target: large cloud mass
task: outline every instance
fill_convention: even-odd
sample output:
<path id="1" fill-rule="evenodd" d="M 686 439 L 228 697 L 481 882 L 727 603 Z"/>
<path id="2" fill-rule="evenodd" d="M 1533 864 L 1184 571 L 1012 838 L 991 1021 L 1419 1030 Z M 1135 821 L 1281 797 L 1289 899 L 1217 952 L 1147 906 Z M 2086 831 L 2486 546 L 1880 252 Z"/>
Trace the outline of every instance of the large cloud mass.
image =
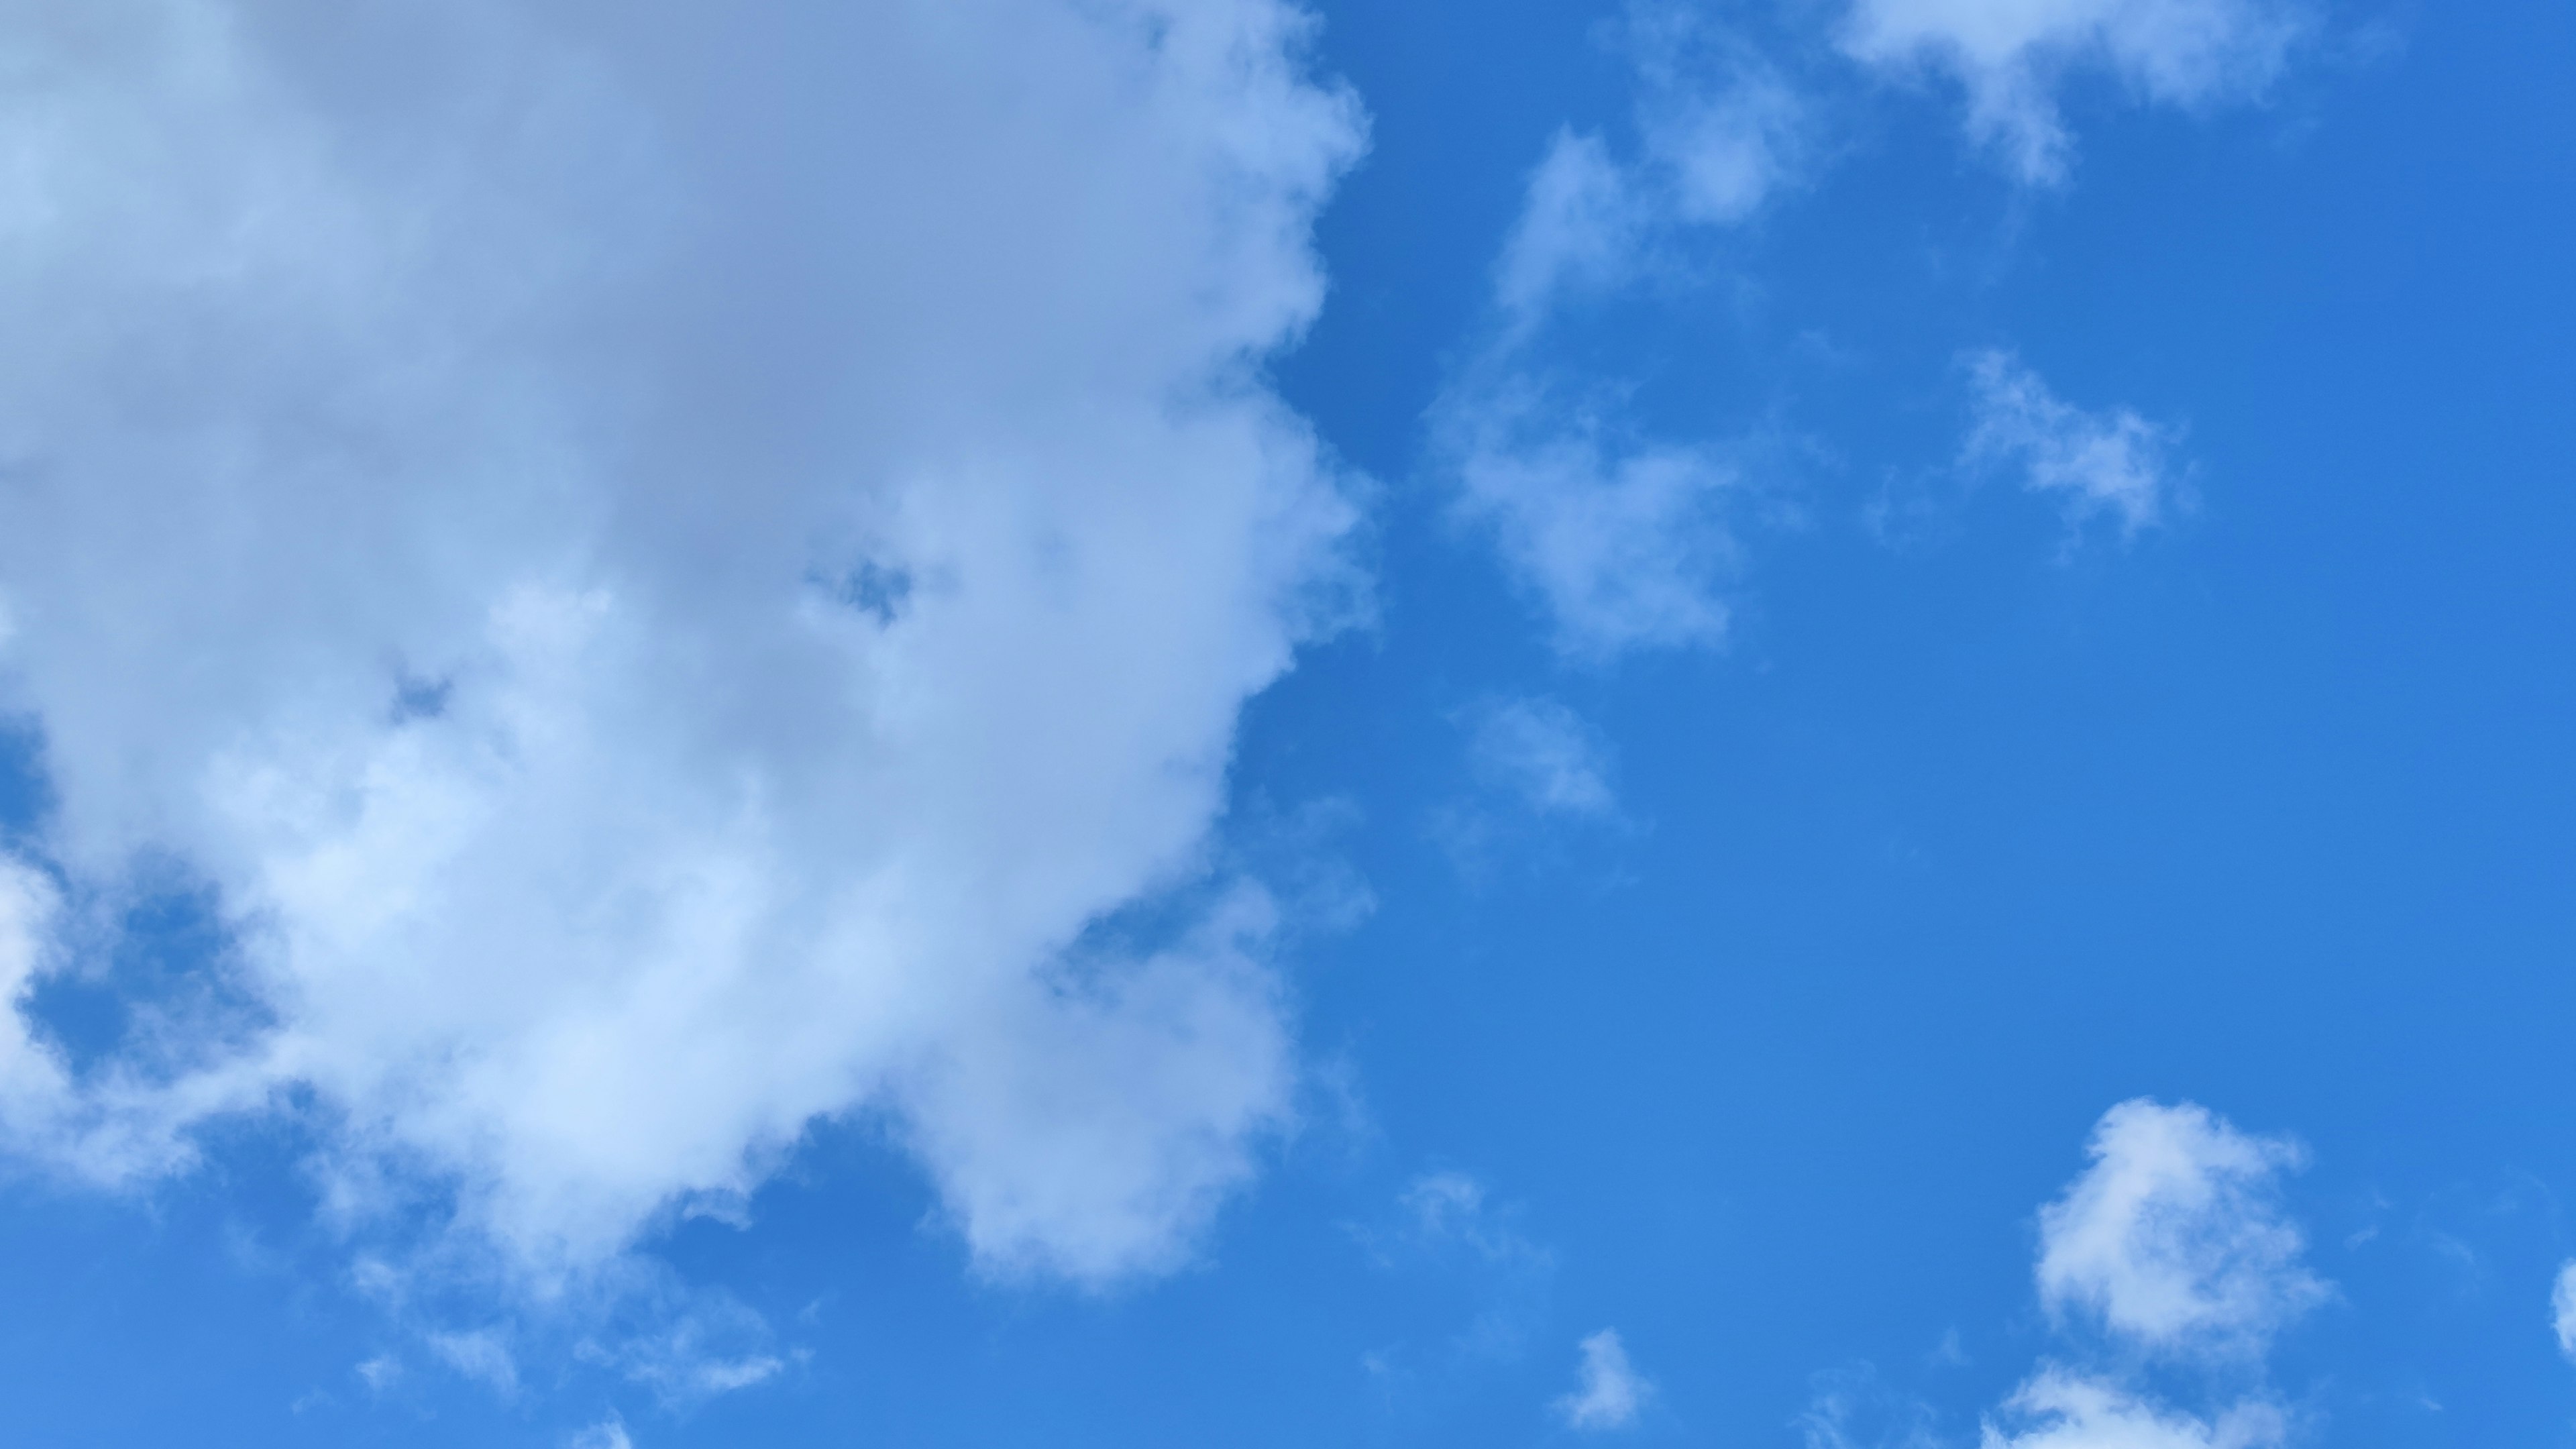
<path id="1" fill-rule="evenodd" d="M 1 1118 L 20 1152 L 111 1183 L 184 1169 L 211 1117 L 289 1107 L 323 1126 L 327 1175 L 356 1207 L 387 1177 L 448 1184 L 460 1217 L 542 1271 L 610 1255 L 675 1202 L 744 1192 L 819 1113 L 878 1109 L 923 1159 L 982 1262 L 1096 1280 L 1169 1261 L 1287 1110 L 1294 1064 L 1263 952 L 1275 912 L 1252 888 L 1211 891 L 1200 923 L 1123 954 L 1081 943 L 1106 912 L 1202 877 L 1237 713 L 1323 617 L 1352 515 L 1310 435 L 1255 371 L 1319 306 L 1310 220 L 1360 140 L 1355 106 L 1301 71 L 1302 17 L 1272 0 L 907 0 L 852 6 L 278 0 L 32 0 L 0 21 L 0 707 L 34 723 L 54 801 L 19 865 L 0 860 L 0 980 L 18 1007 L 0 1044 Z M 232 937 L 222 989 L 155 998 L 111 1053 L 73 1055 L 25 1009 L 49 974 L 94 972 L 116 909 L 174 880 L 205 888 Z"/>

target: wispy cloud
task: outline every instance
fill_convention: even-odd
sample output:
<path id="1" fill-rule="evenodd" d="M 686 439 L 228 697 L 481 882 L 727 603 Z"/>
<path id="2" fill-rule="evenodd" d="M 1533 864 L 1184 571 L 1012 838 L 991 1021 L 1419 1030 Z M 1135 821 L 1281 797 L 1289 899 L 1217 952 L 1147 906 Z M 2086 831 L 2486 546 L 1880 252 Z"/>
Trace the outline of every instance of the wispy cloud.
<path id="1" fill-rule="evenodd" d="M 2145 101 L 2195 110 L 2259 97 L 2281 72 L 2293 48 L 2313 28 L 2306 6 L 2293 0 L 1854 0 L 1842 33 L 1842 46 L 1857 60 L 1886 72 L 1938 71 L 1966 92 L 1970 136 L 2000 151 L 2012 172 L 2026 184 L 2053 184 L 2069 174 L 2074 147 L 2055 95 L 2063 76 L 2087 69 L 2105 70 Z"/>
<path id="2" fill-rule="evenodd" d="M 1514 1214 L 1492 1202 L 1484 1184 L 1469 1173 L 1441 1169 L 1421 1175 L 1408 1184 L 1397 1201 L 1406 1218 L 1405 1233 L 1416 1247 L 1437 1251 L 1452 1245 L 1463 1246 L 1487 1264 L 1544 1268 L 1552 1264 L 1552 1255 L 1524 1235 L 1513 1222 Z"/>
<path id="3" fill-rule="evenodd" d="M 1873 1366 L 1864 1363 L 1817 1376 L 1816 1392 L 1795 1422 L 1806 1449 L 1944 1449 L 1945 1439 L 1937 1432 L 1933 1411 L 1926 1402 L 1895 1389 L 1882 1380 Z"/>
<path id="4" fill-rule="evenodd" d="M 2016 468 L 2027 490 L 2058 499 L 2075 525 L 2105 514 L 2117 520 L 2124 537 L 2153 526 L 2188 501 L 2168 456 L 2177 437 L 2175 429 L 2151 423 L 2126 406 L 2089 411 L 2062 401 L 2039 375 L 2010 352 L 1985 349 L 1965 358 L 1973 393 L 1974 420 L 1964 451 L 1971 466 Z"/>
<path id="5" fill-rule="evenodd" d="M 621 1420 L 612 1418 L 580 1430 L 565 1441 L 567 1449 L 633 1449 L 633 1442 Z"/>
<path id="6" fill-rule="evenodd" d="M 373 1392 L 381 1393 L 401 1379 L 403 1371 L 400 1361 L 388 1354 L 378 1354 L 359 1363 L 352 1372 Z"/>
<path id="7" fill-rule="evenodd" d="M 2576 1363 L 2576 1261 L 2563 1266 L 2554 1282 L 2552 1294 L 2552 1322 L 2557 1343 L 2562 1355 Z"/>
<path id="8" fill-rule="evenodd" d="M 1596 132 L 1560 130 L 1529 177 L 1521 209 L 1495 267 L 1495 296 L 1515 341 L 1527 340 L 1559 308 L 1579 307 L 1649 275 L 1669 251 L 1693 233 L 1744 225 L 1798 178 L 1808 145 L 1808 104 L 1781 71 L 1694 11 L 1674 5 L 1634 4 L 1627 11 L 1622 48 L 1633 66 L 1637 88 L 1627 145 Z"/>
<path id="9" fill-rule="evenodd" d="M 1526 810 L 1543 816 L 1600 817 L 1616 812 L 1619 803 L 1611 782 L 1607 747 L 1579 716 L 1557 700 L 1543 698 L 1515 698 L 1489 702 L 1470 712 L 1470 755 L 1478 776 Z"/>
<path id="10" fill-rule="evenodd" d="M 1473 1307 L 1463 1322 L 1454 1320 L 1439 1327 L 1437 1352 L 1425 1354 L 1396 1341 L 1371 1349 L 1363 1366 L 1390 1391 L 1424 1373 L 1445 1376 L 1486 1371 L 1496 1364 L 1523 1360 L 1542 1323 L 1555 1269 L 1555 1254 L 1523 1231 L 1518 1206 L 1493 1200 L 1485 1184 L 1470 1174 L 1451 1169 L 1425 1173 L 1408 1183 L 1396 1200 L 1394 1221 L 1374 1226 L 1355 1225 L 1349 1230 L 1379 1270 L 1444 1278 Z"/>
<path id="11" fill-rule="evenodd" d="M 432 1334 L 428 1339 L 429 1348 L 454 1371 L 506 1397 L 516 1393 L 519 1383 L 517 1363 L 504 1332 L 497 1327 L 469 1331 Z"/>
<path id="12" fill-rule="evenodd" d="M 1711 645 L 1724 639 L 1729 613 L 1721 591 L 1734 572 L 1738 551 L 1724 511 L 1738 472 L 1712 450 L 1634 438 L 1591 406 L 1566 407 L 1550 390 L 1521 379 L 1457 404 L 1445 419 L 1446 450 L 1459 482 L 1459 515 L 1487 532 L 1507 570 L 1540 605 L 1558 651 L 1570 660 L 1599 663 L 1631 650 Z"/>
<path id="13" fill-rule="evenodd" d="M 1572 1429 L 1592 1432 L 1633 1428 L 1654 1387 L 1633 1367 L 1619 1333 L 1606 1327 L 1581 1340 L 1577 1387 L 1554 1403 L 1558 1417 Z"/>
<path id="14" fill-rule="evenodd" d="M 2286 1442 L 2289 1421 L 2277 1406 L 2258 1400 L 2228 1406 L 2213 1417 L 2201 1417 L 2162 1406 L 2107 1379 L 2047 1368 L 2022 1384 L 1982 1432 L 1981 1449 L 2261 1449 Z"/>
<path id="15" fill-rule="evenodd" d="M 1437 456 L 1458 484 L 1458 517 L 1491 539 L 1502 563 L 1544 615 L 1561 654 L 1595 664 L 1632 650 L 1703 647 L 1723 640 L 1728 612 L 1722 598 L 1736 552 L 1722 514 L 1738 471 L 1714 448 L 1641 436 L 1625 423 L 1619 388 L 1563 380 L 1547 362 L 1547 334 L 1561 320 L 1672 269 L 1686 239 L 1750 222 L 1799 174 L 1807 115 L 1797 89 L 1728 32 L 1683 7 L 1638 3 L 1627 11 L 1624 47 L 1637 75 L 1637 99 L 1625 143 L 1592 132 L 1559 131 L 1529 177 L 1523 204 L 1494 267 L 1495 335 L 1434 407 Z"/>
<path id="16" fill-rule="evenodd" d="M 1564 299 L 1607 291 L 1632 277 L 1655 220 L 1653 204 L 1599 136 L 1560 130 L 1530 177 L 1523 205 L 1496 265 L 1495 300 L 1518 328 L 1536 327 Z"/>

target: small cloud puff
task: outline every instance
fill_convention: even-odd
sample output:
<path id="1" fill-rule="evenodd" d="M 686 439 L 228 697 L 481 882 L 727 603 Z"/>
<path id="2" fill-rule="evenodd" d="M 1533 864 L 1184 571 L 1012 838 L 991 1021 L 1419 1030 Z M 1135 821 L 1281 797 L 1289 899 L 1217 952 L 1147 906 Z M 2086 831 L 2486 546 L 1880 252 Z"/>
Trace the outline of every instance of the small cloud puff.
<path id="1" fill-rule="evenodd" d="M 1807 103 L 1783 75 L 1749 49 L 1681 8 L 1632 5 L 1625 28 L 1640 87 L 1633 117 L 1638 146 L 1625 158 L 1600 134 L 1560 129 L 1529 178 L 1523 205 L 1495 270 L 1495 296 L 1515 341 L 1523 340 L 1560 305 L 1604 294 L 1649 272 L 1665 247 L 1691 229 L 1727 228 L 1748 222 L 1795 180 L 1807 145 Z"/>
<path id="2" fill-rule="evenodd" d="M 460 1375 L 480 1382 L 506 1398 L 518 1389 L 517 1365 L 500 1329 L 431 1334 L 428 1339 L 430 1349 Z"/>
<path id="3" fill-rule="evenodd" d="M 1581 1360 L 1577 1388 L 1554 1403 L 1557 1414 L 1571 1428 L 1583 1431 L 1606 1431 L 1633 1427 L 1654 1386 L 1633 1368 L 1618 1332 L 1607 1327 L 1580 1341 Z"/>
<path id="4" fill-rule="evenodd" d="M 1505 569 L 1550 619 L 1556 651 L 1572 661 L 1599 662 L 1633 650 L 1714 645 L 1724 639 L 1729 613 L 1719 591 L 1733 572 L 1738 549 L 1722 515 L 1722 501 L 1739 479 L 1735 470 L 1710 450 L 1630 438 L 1589 406 L 1569 406 L 1525 377 L 1449 403 L 1443 441 L 1460 480 L 1459 516 L 1490 534 Z"/>
<path id="5" fill-rule="evenodd" d="M 381 1393 L 400 1379 L 403 1373 L 401 1362 L 389 1354 L 378 1354 L 358 1364 L 353 1371 L 372 1391 Z"/>
<path id="6" fill-rule="evenodd" d="M 2117 519 L 2124 537 L 2159 523 L 2183 498 L 2166 456 L 2175 438 L 2174 430 L 2154 424 L 2127 407 L 2088 412 L 2060 400 L 2039 375 L 2008 351 L 1986 350 L 1967 356 L 1976 417 L 1964 453 L 1973 465 L 2019 467 L 2027 490 L 2059 497 L 2075 525 L 2105 513 Z"/>
<path id="7" fill-rule="evenodd" d="M 567 1449 L 633 1449 L 633 1443 L 621 1420 L 614 1417 L 582 1430 L 566 1441 Z"/>
<path id="8" fill-rule="evenodd" d="M 2078 1308 L 2097 1317 L 2107 1330 L 2153 1351 L 2218 1356 L 2261 1351 L 2276 1330 L 2325 1299 L 2330 1290 L 2303 1265 L 2304 1237 L 2277 1202 L 2277 1178 L 2303 1164 L 2302 1150 L 2287 1140 L 2246 1135 L 2195 1104 L 2166 1106 L 2140 1098 L 2114 1107 L 2099 1122 L 2090 1145 L 2091 1167 L 2042 1212 L 2038 1282 L 2042 1300 L 2055 1314 Z"/>
<path id="9" fill-rule="evenodd" d="M 2039 1297 L 2062 1330 L 2069 1309 L 2081 1309 L 2129 1351 L 2092 1370 L 2043 1361 L 1981 1427 L 1981 1449 L 2267 1449 L 2287 1441 L 2291 1419 L 2262 1384 L 2262 1355 L 2275 1332 L 2331 1291 L 2301 1263 L 2305 1239 L 2277 1203 L 2277 1178 L 2303 1163 L 2302 1151 L 2287 1140 L 2246 1135 L 2199 1106 L 2138 1100 L 2118 1104 L 2101 1118 L 2090 1145 L 2091 1165 L 2040 1215 Z M 2143 1386 L 2139 1353 L 2223 1365 L 2243 1391 L 2196 1409 L 2160 1401 Z"/>
<path id="10" fill-rule="evenodd" d="M 1474 767 L 1485 780 L 1538 814 L 1597 818 L 1617 811 L 1617 798 L 1609 782 L 1606 752 L 1580 717 L 1559 702 L 1543 698 L 1522 698 L 1490 703 L 1473 714 L 1470 747 Z"/>

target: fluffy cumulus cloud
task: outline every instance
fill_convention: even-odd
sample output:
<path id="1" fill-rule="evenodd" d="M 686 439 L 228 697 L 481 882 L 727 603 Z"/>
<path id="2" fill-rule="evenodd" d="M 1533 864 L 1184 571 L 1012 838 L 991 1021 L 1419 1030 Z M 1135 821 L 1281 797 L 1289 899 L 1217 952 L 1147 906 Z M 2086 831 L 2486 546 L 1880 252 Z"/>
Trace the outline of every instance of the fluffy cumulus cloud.
<path id="1" fill-rule="evenodd" d="M 2104 515 L 2116 520 L 2125 536 L 2156 525 L 2189 500 L 2168 459 L 2176 434 L 2125 407 L 2089 411 L 2061 400 L 2041 377 L 2010 352 L 1985 349 L 1966 358 L 1973 395 L 1974 419 L 1965 451 L 1971 466 L 2016 469 L 2029 491 L 2058 499 L 2075 526 Z"/>
<path id="2" fill-rule="evenodd" d="M 2278 1178 L 2301 1164 L 2301 1152 L 2289 1141 L 2245 1134 L 2196 1104 L 2165 1105 L 2142 1099 L 2116 1105 L 2098 1122 L 2089 1149 L 2092 1162 L 2041 1215 L 2037 1280 L 2041 1299 L 2062 1329 L 2076 1312 L 2090 1320 L 2112 1352 L 2104 1368 L 2042 1363 L 1982 1427 L 1983 1449 L 2267 1449 L 2289 1438 L 2290 1418 L 2260 1385 L 2263 1354 L 2279 1329 L 2323 1300 L 2330 1290 L 2304 1265 L 2304 1237 L 2278 1203 Z M 2256 1381 L 2257 1390 L 2195 1408 L 2163 1402 L 2134 1382 L 2140 1356 L 2226 1366 L 2231 1371 L 2210 1380 Z"/>
<path id="3" fill-rule="evenodd" d="M 2041 1247 L 2036 1274 L 2042 1300 L 2053 1312 L 2079 1311 L 2095 1316 L 2107 1330 L 2154 1350 L 2198 1353 L 2260 1350 L 2280 1327 L 2324 1300 L 2328 1290 L 2304 1265 L 2304 1236 L 2277 1202 L 2277 1177 L 2303 1160 L 2290 1141 L 2244 1134 L 2191 1103 L 2169 1107 L 2141 1099 L 2116 1106 L 2100 1120 L 2090 1145 L 2091 1166 L 2040 1214 Z"/>
<path id="4" fill-rule="evenodd" d="M 359 1221 L 423 1183 L 523 1270 L 557 1274 L 615 1255 L 674 1205 L 739 1199 L 819 1115 L 871 1112 L 926 1163 L 984 1265 L 1095 1281 L 1171 1263 L 1289 1112 L 1294 1069 L 1265 896 L 1206 876 L 1237 712 L 1333 614 L 1352 511 L 1308 429 L 1261 386 L 1257 362 L 1307 323 L 1323 295 L 1309 223 L 1362 140 L 1355 104 L 1305 70 L 1306 20 L 1277 0 L 991 0 L 824 7 L 203 0 L 34 0 L 0 19 L 0 608 L 0 707 L 38 728 L 53 802 L 23 860 L 0 863 L 0 1123 L 19 1152 L 109 1184 L 185 1169 L 213 1118 L 290 1111 L 314 1133 L 335 1209 Z M 141 1003 L 119 1046 L 75 1052 L 27 1008 L 51 973 L 95 973 L 122 907 L 173 887 L 207 899 L 230 940 L 198 993 Z M 1199 884 L 1200 924 L 1126 949 L 1089 928 L 1120 907 Z"/>
<path id="5" fill-rule="evenodd" d="M 2071 162 L 2072 143 L 2055 94 L 2070 73 L 2104 70 L 2144 101 L 2197 111 L 2258 96 L 2274 81 L 2309 24 L 2300 0 L 1854 0 L 1841 36 L 1845 52 L 1866 64 L 1891 72 L 1937 70 L 1965 91 L 1971 136 L 2001 151 L 2013 172 L 2028 184 L 2062 181 Z"/>
<path id="6" fill-rule="evenodd" d="M 1604 1431 L 1634 1427 L 1653 1385 L 1634 1369 L 1618 1332 L 1605 1328 L 1583 1339 L 1579 1345 L 1580 1362 L 1576 1389 L 1556 1401 L 1555 1408 L 1561 1420 L 1574 1430 Z"/>

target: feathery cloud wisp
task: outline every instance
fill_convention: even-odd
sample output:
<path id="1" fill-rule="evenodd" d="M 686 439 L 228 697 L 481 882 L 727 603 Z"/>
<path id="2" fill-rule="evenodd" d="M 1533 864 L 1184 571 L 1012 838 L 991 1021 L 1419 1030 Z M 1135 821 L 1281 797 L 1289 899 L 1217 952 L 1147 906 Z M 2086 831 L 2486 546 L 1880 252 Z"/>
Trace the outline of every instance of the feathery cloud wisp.
<path id="1" fill-rule="evenodd" d="M 2175 431 L 2152 423 L 2126 407 L 2089 412 L 2062 401 L 2037 373 L 2006 351 L 1988 350 L 1970 354 L 1967 360 L 1976 414 L 1965 450 L 1970 464 L 2018 467 L 2027 490 L 2058 498 L 2074 525 L 2105 513 L 2117 519 L 2124 537 L 2157 524 L 2187 499 L 2167 459 Z"/>
<path id="2" fill-rule="evenodd" d="M 1705 448 L 1634 438 L 1616 423 L 1614 390 L 1563 385 L 1543 361 L 1544 334 L 1567 314 L 1636 284 L 1667 264 L 1678 239 L 1750 222 L 1795 176 L 1807 121 L 1798 92 L 1746 47 L 1674 6 L 1632 5 L 1629 49 L 1641 83 L 1628 155 L 1600 135 L 1560 130 L 1528 179 L 1523 205 L 1494 268 L 1495 338 L 1435 406 L 1436 446 L 1459 486 L 1457 516 L 1492 539 L 1503 567 L 1546 617 L 1560 654 L 1596 663 L 1636 649 L 1712 646 L 1723 638 L 1727 613 L 1720 590 L 1733 562 L 1733 542 L 1719 515 L 1735 471 Z"/>
<path id="3" fill-rule="evenodd" d="M 1936 70 L 1945 73 L 1966 91 L 1970 136 L 2001 151 L 2018 179 L 2033 185 L 2060 182 L 2069 172 L 2074 147 L 2054 94 L 2068 72 L 2105 69 L 2146 101 L 2196 110 L 2259 96 L 2281 72 L 2293 48 L 2310 28 L 2304 7 L 2293 0 L 1866 0 L 1854 0 L 1841 40 L 1849 56 L 1884 71 Z"/>
<path id="4" fill-rule="evenodd" d="M 1481 775 L 1528 809 L 1541 815 L 1600 816 L 1616 812 L 1617 804 L 1603 748 L 1580 717 L 1554 699 L 1518 698 L 1488 703 L 1472 715 L 1470 746 L 1472 761 Z"/>

